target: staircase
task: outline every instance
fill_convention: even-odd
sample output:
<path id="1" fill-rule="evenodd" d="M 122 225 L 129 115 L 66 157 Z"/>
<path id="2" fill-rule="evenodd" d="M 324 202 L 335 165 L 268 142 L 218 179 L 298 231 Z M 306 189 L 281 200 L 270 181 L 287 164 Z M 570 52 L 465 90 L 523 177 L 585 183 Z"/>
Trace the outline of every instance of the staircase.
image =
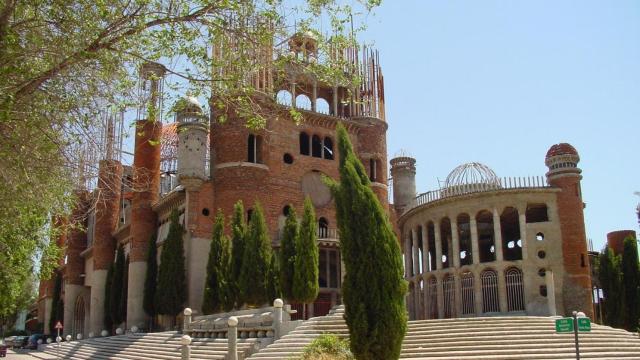
<path id="1" fill-rule="evenodd" d="M 556 334 L 555 329 L 554 318 L 521 316 L 518 317 L 490 317 L 410 321 L 401 352 L 400 359 L 467 360 L 536 360 L 540 359 L 575 360 L 574 333 Z M 249 359 L 273 360 L 294 358 L 302 354 L 303 348 L 322 333 L 334 333 L 342 337 L 348 337 L 348 330 L 343 319 L 344 307 L 334 308 L 327 316 L 311 319 L 277 341 L 258 352 L 253 354 Z M 621 330 L 599 325 L 593 324 L 591 332 L 579 334 L 581 359 L 640 359 L 640 340 L 637 335 Z"/>
<path id="2" fill-rule="evenodd" d="M 134 334 L 88 339 L 80 341 L 62 342 L 60 348 L 60 359 L 113 359 L 146 360 L 158 359 L 167 360 L 181 360 L 181 347 L 180 342 L 181 334 L 174 332 L 163 332 L 159 333 Z M 225 359 L 227 354 L 227 339 L 193 339 L 191 346 L 191 360 Z M 255 351 L 256 339 L 238 339 L 238 354 L 241 359 L 251 352 Z M 44 352 L 33 352 L 29 355 L 42 359 L 55 359 L 58 352 L 57 344 L 50 344 L 45 347 Z"/>

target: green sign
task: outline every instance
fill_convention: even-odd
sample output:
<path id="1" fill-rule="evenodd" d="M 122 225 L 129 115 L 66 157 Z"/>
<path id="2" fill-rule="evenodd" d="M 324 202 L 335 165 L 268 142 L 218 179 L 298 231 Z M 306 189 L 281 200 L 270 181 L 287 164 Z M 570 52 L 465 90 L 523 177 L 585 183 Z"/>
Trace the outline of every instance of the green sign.
<path id="1" fill-rule="evenodd" d="M 591 326 L 590 319 L 588 318 L 579 318 L 577 319 L 578 327 L 578 331 L 585 332 L 590 332 L 591 330 Z"/>
<path id="2" fill-rule="evenodd" d="M 559 319 L 556 319 L 555 324 L 556 332 L 560 333 L 569 332 L 573 332 L 574 328 L 573 327 L 573 318 L 563 318 Z"/>

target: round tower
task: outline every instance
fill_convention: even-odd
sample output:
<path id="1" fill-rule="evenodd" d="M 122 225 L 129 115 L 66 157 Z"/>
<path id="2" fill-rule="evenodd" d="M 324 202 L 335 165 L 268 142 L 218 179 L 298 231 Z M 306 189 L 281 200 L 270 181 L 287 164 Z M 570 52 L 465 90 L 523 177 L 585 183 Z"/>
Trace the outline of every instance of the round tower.
<path id="1" fill-rule="evenodd" d="M 174 108 L 176 112 L 177 131 L 179 139 L 178 146 L 178 174 L 179 182 L 188 189 L 196 189 L 200 187 L 202 183 L 206 178 L 205 169 L 208 129 L 206 116 L 203 115 L 202 107 L 196 98 L 192 97 L 185 97 L 177 102 Z"/>
<path id="2" fill-rule="evenodd" d="M 636 238 L 636 232 L 633 230 L 618 230 L 620 231 L 615 231 L 607 233 L 607 246 L 617 255 L 622 255 L 624 248 L 624 240 L 628 237 Z"/>
<path id="3" fill-rule="evenodd" d="M 565 273 L 563 284 L 563 292 L 564 308 L 567 316 L 572 310 L 583 311 L 588 317 L 593 318 L 593 312 L 591 296 L 591 276 L 583 212 L 584 206 L 582 199 L 581 188 L 582 170 L 577 166 L 580 158 L 576 149 L 568 143 L 559 143 L 551 147 L 546 154 L 545 163 L 549 170 L 546 174 L 547 182 L 553 187 L 561 189 L 557 194 L 557 207 L 562 239 L 563 259 Z"/>
<path id="4" fill-rule="evenodd" d="M 393 196 L 394 206 L 398 214 L 402 214 L 404 210 L 416 196 L 416 190 L 415 179 L 416 169 L 415 165 L 416 161 L 413 157 L 401 156 L 390 160 L 391 168 L 391 173 L 393 181 Z"/>

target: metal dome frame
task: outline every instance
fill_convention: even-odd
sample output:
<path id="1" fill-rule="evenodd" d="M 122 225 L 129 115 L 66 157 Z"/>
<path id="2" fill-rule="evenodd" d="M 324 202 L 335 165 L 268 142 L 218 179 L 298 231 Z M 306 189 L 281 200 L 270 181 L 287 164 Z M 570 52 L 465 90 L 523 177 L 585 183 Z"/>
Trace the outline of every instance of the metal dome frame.
<path id="1" fill-rule="evenodd" d="M 450 172 L 445 181 L 445 187 L 448 188 L 472 184 L 483 184 L 500 186 L 500 180 L 494 171 L 484 164 L 477 162 L 470 162 L 458 166 Z"/>

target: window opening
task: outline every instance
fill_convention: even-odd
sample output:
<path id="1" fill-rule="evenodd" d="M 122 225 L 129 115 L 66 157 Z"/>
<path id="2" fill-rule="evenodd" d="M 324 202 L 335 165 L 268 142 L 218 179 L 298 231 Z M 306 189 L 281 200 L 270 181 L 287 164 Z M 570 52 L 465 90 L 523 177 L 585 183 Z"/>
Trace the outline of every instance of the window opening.
<path id="1" fill-rule="evenodd" d="M 525 215 L 526 219 L 526 223 L 546 222 L 550 220 L 548 220 L 547 204 L 528 204 Z"/>
<path id="2" fill-rule="evenodd" d="M 495 261 L 495 240 L 493 219 L 493 215 L 489 211 L 483 210 L 477 214 L 476 219 L 477 224 L 478 240 L 479 254 L 480 262 L 490 262 Z"/>
<path id="3" fill-rule="evenodd" d="M 328 102 L 328 101 L 323 98 L 317 98 L 316 101 L 316 112 L 324 114 L 330 114 L 330 106 Z"/>
<path id="4" fill-rule="evenodd" d="M 539 250 L 541 251 L 538 251 L 537 255 L 540 259 L 544 259 L 546 256 L 546 252 L 543 250 Z"/>
<path id="5" fill-rule="evenodd" d="M 299 136 L 300 154 L 303 155 L 310 155 L 310 147 L 309 140 L 310 142 L 309 135 L 304 132 L 301 132 Z"/>
<path id="6" fill-rule="evenodd" d="M 290 213 L 291 209 L 290 205 L 287 205 L 283 207 L 282 213 L 284 216 L 288 216 Z"/>
<path id="7" fill-rule="evenodd" d="M 457 224 L 458 236 L 461 254 L 460 257 L 460 262 L 461 266 L 468 265 L 472 264 L 473 258 L 471 255 L 471 249 L 470 218 L 468 214 L 460 214 L 457 218 Z"/>
<path id="8" fill-rule="evenodd" d="M 436 270 L 436 264 L 435 237 L 434 222 L 429 222 L 427 226 L 427 238 L 429 251 L 428 252 L 428 271 L 432 271 Z"/>
<path id="9" fill-rule="evenodd" d="M 305 94 L 301 94 L 297 96 L 296 97 L 296 108 L 307 110 L 311 110 L 311 102 L 310 98 L 306 95 Z"/>
<path id="10" fill-rule="evenodd" d="M 469 272 L 465 272 L 460 275 L 461 281 L 462 312 L 463 315 L 474 314 L 475 312 L 475 307 L 474 284 L 474 277 L 473 273 Z"/>
<path id="11" fill-rule="evenodd" d="M 538 232 L 536 235 L 536 240 L 539 241 L 543 241 L 544 239 L 544 234 L 542 232 Z"/>
<path id="12" fill-rule="evenodd" d="M 451 254 L 450 252 L 452 248 L 451 243 L 451 223 L 449 218 L 443 218 L 440 223 L 441 240 L 442 258 L 442 267 L 443 269 L 447 268 L 451 266 L 450 260 L 451 258 Z"/>
<path id="13" fill-rule="evenodd" d="M 377 181 L 376 162 L 376 160 L 372 158 L 371 158 L 369 162 L 369 175 L 370 181 L 375 182 Z"/>
<path id="14" fill-rule="evenodd" d="M 287 106 L 291 106 L 292 104 L 292 95 L 289 91 L 285 90 L 281 90 L 277 93 L 276 98 L 276 102 L 279 104 Z"/>
<path id="15" fill-rule="evenodd" d="M 504 260 L 514 261 L 515 260 L 522 260 L 522 251 L 520 239 L 520 234 L 519 215 L 517 209 L 512 207 L 505 208 L 500 217 L 500 223 L 503 246 L 503 252 Z"/>
<path id="16" fill-rule="evenodd" d="M 283 156 L 283 162 L 287 164 L 292 164 L 294 160 L 292 155 L 288 153 L 285 153 Z"/>
<path id="17" fill-rule="evenodd" d="M 253 134 L 248 135 L 248 153 L 247 158 L 249 163 L 262 163 L 261 149 L 261 145 L 262 141 L 261 137 Z"/>
<path id="18" fill-rule="evenodd" d="M 427 284 L 427 315 L 429 319 L 438 319 L 437 291 L 437 281 L 435 277 L 430 277 Z"/>
<path id="19" fill-rule="evenodd" d="M 524 292 L 522 276 L 522 271 L 517 268 L 509 268 L 505 273 L 506 286 L 507 294 L 507 303 L 508 311 L 525 311 Z"/>
<path id="20" fill-rule="evenodd" d="M 497 279 L 497 275 L 496 271 L 492 270 L 486 270 L 481 273 L 481 282 L 483 301 L 483 313 L 494 312 L 499 312 L 498 289 Z"/>
<path id="21" fill-rule="evenodd" d="M 317 135 L 313 135 L 312 138 L 312 156 L 314 157 L 321 158 L 322 156 L 322 145 L 320 137 Z"/>
<path id="22" fill-rule="evenodd" d="M 318 225 L 319 237 L 322 238 L 328 238 L 328 222 L 326 218 L 322 217 L 320 217 L 318 221 Z"/>
<path id="23" fill-rule="evenodd" d="M 324 154 L 323 154 L 325 159 L 332 160 L 334 159 L 333 147 L 333 143 L 331 138 L 329 137 L 325 137 L 324 140 L 323 150 Z"/>
<path id="24" fill-rule="evenodd" d="M 446 274 L 443 280 L 444 307 L 444 318 L 455 318 L 455 283 L 454 278 L 451 274 Z"/>

